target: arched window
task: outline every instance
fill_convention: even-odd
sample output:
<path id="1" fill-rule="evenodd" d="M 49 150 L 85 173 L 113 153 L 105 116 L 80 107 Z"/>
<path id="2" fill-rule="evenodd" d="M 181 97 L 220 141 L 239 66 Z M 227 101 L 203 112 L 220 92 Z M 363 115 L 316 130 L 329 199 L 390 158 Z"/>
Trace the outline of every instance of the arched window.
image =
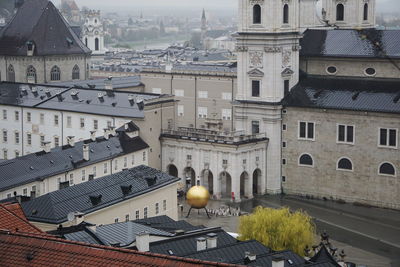
<path id="1" fill-rule="evenodd" d="M 364 21 L 368 20 L 368 5 L 366 2 L 364 5 L 363 15 L 363 19 Z"/>
<path id="2" fill-rule="evenodd" d="M 7 72 L 7 81 L 11 82 L 15 82 L 15 71 L 13 65 L 10 64 L 8 67 Z"/>
<path id="3" fill-rule="evenodd" d="M 387 162 L 383 163 L 382 163 L 379 168 L 379 174 L 386 175 L 390 175 L 394 176 L 396 175 L 396 171 L 394 166 L 391 164 Z"/>
<path id="4" fill-rule="evenodd" d="M 338 163 L 337 168 L 341 170 L 353 170 L 353 166 L 352 162 L 348 159 L 347 158 L 343 158 L 338 161 Z"/>
<path id="5" fill-rule="evenodd" d="M 285 4 L 283 10 L 283 22 L 284 24 L 288 24 L 289 22 L 289 8 L 288 4 Z"/>
<path id="6" fill-rule="evenodd" d="M 53 69 L 52 67 L 50 75 L 51 81 L 57 81 L 61 80 L 61 72 L 59 67 L 57 66 L 53 66 Z"/>
<path id="7" fill-rule="evenodd" d="M 344 5 L 342 4 L 338 4 L 336 8 L 336 21 L 343 21 L 344 19 Z"/>
<path id="8" fill-rule="evenodd" d="M 253 6 L 253 24 L 261 24 L 261 6 L 257 4 Z"/>
<path id="9" fill-rule="evenodd" d="M 75 80 L 79 80 L 80 78 L 80 69 L 78 65 L 75 65 L 72 71 L 72 79 Z"/>
<path id="10" fill-rule="evenodd" d="M 95 38 L 95 51 L 99 51 L 99 39 L 97 38 Z"/>
<path id="11" fill-rule="evenodd" d="M 36 70 L 31 64 L 29 67 L 28 65 L 27 72 L 27 80 L 28 82 L 32 82 L 36 83 L 37 81 L 37 77 Z"/>
<path id="12" fill-rule="evenodd" d="M 311 156 L 312 155 L 307 154 L 303 154 L 299 159 L 299 165 L 312 166 L 313 166 L 313 160 Z"/>

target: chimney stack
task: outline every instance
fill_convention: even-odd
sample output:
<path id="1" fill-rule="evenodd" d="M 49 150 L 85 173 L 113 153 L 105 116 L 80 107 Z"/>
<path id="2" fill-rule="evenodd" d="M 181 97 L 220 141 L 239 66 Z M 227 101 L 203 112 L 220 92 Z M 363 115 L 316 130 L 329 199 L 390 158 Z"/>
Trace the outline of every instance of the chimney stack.
<path id="1" fill-rule="evenodd" d="M 108 79 L 105 80 L 105 90 L 113 90 L 112 76 L 109 76 Z"/>
<path id="2" fill-rule="evenodd" d="M 84 146 L 83 144 L 83 158 L 85 161 L 89 161 L 90 159 L 90 152 L 89 145 L 85 144 Z"/>
<path id="3" fill-rule="evenodd" d="M 90 138 L 94 143 L 96 140 L 96 131 L 90 131 Z"/>
<path id="4" fill-rule="evenodd" d="M 149 251 L 150 235 L 148 232 L 141 232 L 136 235 L 136 246 L 138 250 L 138 251 L 143 252 L 147 252 Z"/>
<path id="5" fill-rule="evenodd" d="M 116 128 L 112 126 L 110 127 L 109 128 L 109 132 L 112 136 L 116 136 Z"/>
<path id="6" fill-rule="evenodd" d="M 45 152 L 46 153 L 50 153 L 51 147 L 51 142 L 43 142 L 43 149 Z"/>
<path id="7" fill-rule="evenodd" d="M 110 129 L 106 128 L 104 130 L 104 137 L 107 141 L 109 138 L 109 130 Z"/>
<path id="8" fill-rule="evenodd" d="M 208 235 L 207 233 L 207 249 L 216 248 L 217 246 L 217 236 L 218 238 L 217 234 L 213 233 L 209 233 Z"/>
<path id="9" fill-rule="evenodd" d="M 272 267 L 284 267 L 285 263 L 285 258 L 281 255 L 275 255 L 274 257 L 273 255 L 272 262 Z"/>
<path id="10" fill-rule="evenodd" d="M 74 147 L 75 143 L 75 137 L 73 136 L 68 136 L 67 139 L 68 145 L 71 145 L 69 146 Z"/>
<path id="11" fill-rule="evenodd" d="M 250 253 L 252 252 L 245 252 L 245 264 L 246 264 L 256 261 L 256 254 Z"/>
<path id="12" fill-rule="evenodd" d="M 203 237 L 198 238 L 196 239 L 197 247 L 197 251 L 202 251 L 207 249 L 207 243 L 205 238 Z"/>

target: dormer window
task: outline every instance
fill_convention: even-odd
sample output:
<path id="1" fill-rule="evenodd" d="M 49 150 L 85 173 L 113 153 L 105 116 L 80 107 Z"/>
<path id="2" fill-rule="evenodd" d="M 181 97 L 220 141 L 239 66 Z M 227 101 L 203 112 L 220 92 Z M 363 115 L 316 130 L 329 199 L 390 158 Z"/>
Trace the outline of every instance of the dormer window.
<path id="1" fill-rule="evenodd" d="M 257 4 L 253 6 L 253 24 L 261 24 L 261 6 Z"/>
<path id="2" fill-rule="evenodd" d="M 27 47 L 27 56 L 33 56 L 34 51 L 35 47 L 34 43 L 31 41 L 29 41 L 26 43 Z"/>

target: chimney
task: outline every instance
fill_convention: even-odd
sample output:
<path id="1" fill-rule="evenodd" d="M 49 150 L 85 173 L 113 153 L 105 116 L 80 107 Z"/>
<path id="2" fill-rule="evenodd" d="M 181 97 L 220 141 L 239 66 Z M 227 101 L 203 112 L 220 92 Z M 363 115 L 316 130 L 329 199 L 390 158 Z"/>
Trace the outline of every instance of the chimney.
<path id="1" fill-rule="evenodd" d="M 256 261 L 256 254 L 254 254 L 250 252 L 245 252 L 245 258 L 244 260 L 245 264 L 248 264 L 252 262 Z"/>
<path id="2" fill-rule="evenodd" d="M 68 136 L 67 139 L 68 145 L 71 145 L 69 146 L 74 147 L 75 143 L 75 137 L 73 136 Z"/>
<path id="3" fill-rule="evenodd" d="M 278 255 L 273 256 L 272 259 L 272 267 L 284 267 L 285 263 L 285 258 L 283 256 L 278 254 Z"/>
<path id="4" fill-rule="evenodd" d="M 43 149 L 45 153 L 50 153 L 51 147 L 51 142 L 43 142 Z"/>
<path id="5" fill-rule="evenodd" d="M 217 234 L 213 233 L 209 233 L 208 235 L 207 233 L 207 249 L 216 248 L 217 246 L 217 236 L 218 238 Z"/>
<path id="6" fill-rule="evenodd" d="M 110 127 L 109 128 L 109 132 L 112 136 L 116 136 L 116 128 L 112 126 Z"/>
<path id="7" fill-rule="evenodd" d="M 197 251 L 202 251 L 207 249 L 207 243 L 205 238 L 203 237 L 198 238 L 196 239 L 197 247 Z"/>
<path id="8" fill-rule="evenodd" d="M 89 145 L 85 144 L 84 146 L 83 144 L 83 158 L 85 161 L 89 161 L 90 159 L 90 154 Z"/>
<path id="9" fill-rule="evenodd" d="M 171 73 L 173 68 L 173 64 L 171 63 L 167 63 L 165 67 L 166 74 L 167 73 Z"/>
<path id="10" fill-rule="evenodd" d="M 96 131 L 90 131 L 90 138 L 94 143 L 96 140 Z"/>
<path id="11" fill-rule="evenodd" d="M 105 80 L 105 90 L 113 90 L 112 76 L 109 76 L 108 79 Z"/>
<path id="12" fill-rule="evenodd" d="M 74 214 L 75 216 L 74 224 L 77 225 L 81 224 L 84 220 L 84 214 L 80 212 L 77 212 Z"/>
<path id="13" fill-rule="evenodd" d="M 136 235 L 136 246 L 138 250 L 138 251 L 143 252 L 147 252 L 149 251 L 150 235 L 148 232 L 141 232 Z"/>
<path id="14" fill-rule="evenodd" d="M 106 128 L 104 130 L 104 137 L 107 141 L 109 138 L 109 130 L 110 129 Z"/>

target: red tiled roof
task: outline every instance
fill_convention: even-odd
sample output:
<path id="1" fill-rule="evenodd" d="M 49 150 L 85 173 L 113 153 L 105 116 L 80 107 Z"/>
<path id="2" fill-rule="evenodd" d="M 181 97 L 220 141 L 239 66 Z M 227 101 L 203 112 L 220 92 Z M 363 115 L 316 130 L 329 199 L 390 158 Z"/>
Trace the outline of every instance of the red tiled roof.
<path id="1" fill-rule="evenodd" d="M 35 234 L 31 234 L 15 232 L 0 231 L 0 266 L 17 267 L 22 267 L 26 266 L 33 267 L 40 267 L 44 266 L 49 267 L 68 266 L 81 267 L 94 266 L 99 267 L 114 266 L 118 267 L 143 266 L 171 266 L 175 267 L 208 266 L 238 266 L 224 263 L 216 263 L 204 261 L 157 254 L 151 253 L 139 252 L 131 250 L 82 243 L 64 240 L 59 238 Z"/>
<path id="2" fill-rule="evenodd" d="M 40 229 L 29 223 L 25 216 L 23 211 L 19 203 L 5 203 L 0 205 L 0 229 L 12 231 L 18 231 L 32 233 L 44 233 Z"/>

